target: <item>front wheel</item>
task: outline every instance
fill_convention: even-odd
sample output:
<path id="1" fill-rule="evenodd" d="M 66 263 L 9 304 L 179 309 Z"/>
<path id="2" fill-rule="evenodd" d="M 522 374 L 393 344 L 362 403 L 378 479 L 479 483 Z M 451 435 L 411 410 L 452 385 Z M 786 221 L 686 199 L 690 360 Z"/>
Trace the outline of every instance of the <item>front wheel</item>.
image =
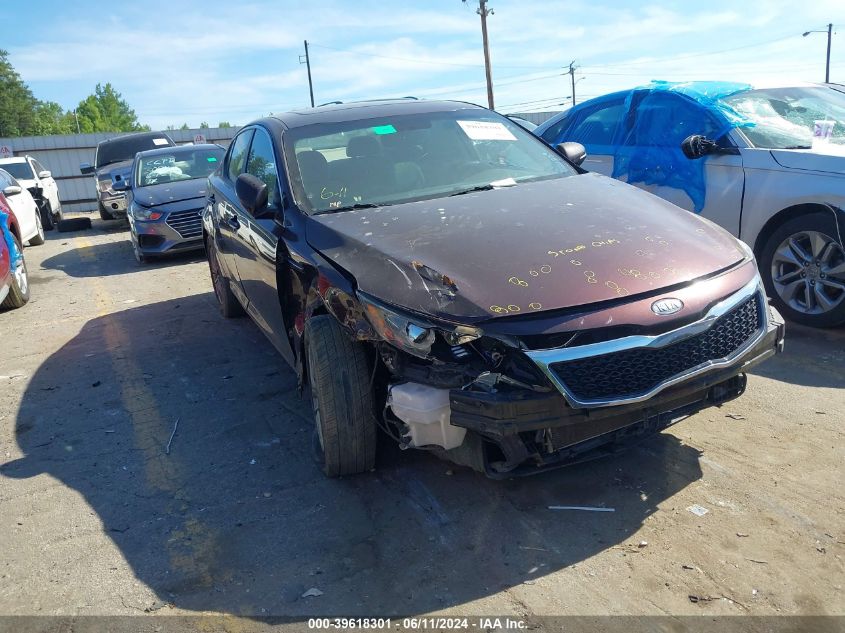
<path id="1" fill-rule="evenodd" d="M 220 264 L 219 252 L 216 246 L 213 236 L 209 236 L 206 241 L 206 251 L 213 288 L 219 304 L 222 315 L 226 318 L 233 318 L 245 315 L 245 310 L 231 290 L 229 280 L 225 275 Z"/>
<path id="2" fill-rule="evenodd" d="M 37 231 L 37 235 L 32 238 L 28 242 L 30 246 L 34 246 L 43 245 L 45 242 L 45 234 L 43 226 L 41 221 L 40 212 L 36 211 L 35 217 L 36 221 Z"/>
<path id="3" fill-rule="evenodd" d="M 43 228 L 48 231 L 53 229 L 55 224 L 54 219 L 54 215 L 49 201 L 45 199 L 42 202 L 39 210 Z"/>
<path id="4" fill-rule="evenodd" d="M 305 328 L 305 339 L 307 371 L 315 422 L 319 457 L 323 471 L 329 478 L 366 472 L 374 468 L 378 428 L 373 413 L 373 405 L 368 358 L 363 344 L 351 340 L 332 316 L 320 315 L 307 320 Z"/>
<path id="5" fill-rule="evenodd" d="M 114 219 L 114 216 L 110 211 L 106 209 L 102 202 L 98 203 L 99 214 L 102 220 L 107 221 Z"/>
<path id="6" fill-rule="evenodd" d="M 0 305 L 0 308 L 7 309 L 19 308 L 29 301 L 30 295 L 30 291 L 28 281 L 28 274 L 21 244 L 17 237 L 13 236 L 14 241 L 19 253 L 18 260 L 14 266 L 12 273 L 11 285 L 8 293 L 6 297 Z"/>
<path id="7" fill-rule="evenodd" d="M 833 213 L 823 213 L 819 212 L 800 216 L 785 222 L 768 239 L 761 252 L 760 265 L 767 291 L 779 310 L 789 319 L 802 324 L 815 327 L 833 327 L 845 322 L 845 249 L 842 242 L 842 236 L 845 232 L 845 222 L 837 222 Z"/>

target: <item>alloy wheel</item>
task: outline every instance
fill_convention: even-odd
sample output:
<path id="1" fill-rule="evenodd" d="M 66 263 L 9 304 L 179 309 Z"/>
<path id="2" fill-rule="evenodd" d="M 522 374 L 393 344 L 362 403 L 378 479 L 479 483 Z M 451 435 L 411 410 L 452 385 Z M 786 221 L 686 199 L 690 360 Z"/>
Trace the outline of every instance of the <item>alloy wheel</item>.
<path id="1" fill-rule="evenodd" d="M 845 249 L 836 239 L 820 231 L 809 230 L 796 233 L 785 239 L 772 254 L 771 276 L 774 288 L 782 300 L 793 309 L 801 313 L 817 315 L 826 313 L 838 307 L 845 299 Z"/>
<path id="2" fill-rule="evenodd" d="M 22 296 L 26 296 L 28 292 L 28 278 L 25 260 L 21 254 L 15 267 L 14 274 L 15 281 Z"/>

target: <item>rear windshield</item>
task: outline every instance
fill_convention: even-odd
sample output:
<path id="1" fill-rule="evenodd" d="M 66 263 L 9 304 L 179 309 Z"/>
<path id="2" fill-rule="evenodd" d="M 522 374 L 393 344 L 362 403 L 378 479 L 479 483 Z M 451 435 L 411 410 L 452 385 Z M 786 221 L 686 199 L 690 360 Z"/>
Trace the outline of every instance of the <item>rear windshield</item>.
<path id="1" fill-rule="evenodd" d="M 35 178 L 32 170 L 28 162 L 24 161 L 25 162 L 5 163 L 0 165 L 0 167 L 16 178 L 24 180 L 31 180 Z"/>
<path id="2" fill-rule="evenodd" d="M 286 143 L 287 160 L 291 170 L 291 181 L 298 198 L 314 213 L 339 211 L 362 205 L 386 205 L 449 196 L 477 188 L 516 186 L 520 183 L 568 176 L 577 173 L 566 161 L 539 139 L 509 119 L 484 109 L 462 109 L 448 112 L 427 112 L 337 123 L 311 125 L 293 129 L 285 135 L 292 143 Z"/>
<path id="3" fill-rule="evenodd" d="M 138 163 L 136 181 L 138 187 L 142 187 L 183 180 L 206 178 L 214 171 L 222 160 L 225 151 L 221 148 L 189 150 L 181 148 L 170 153 L 164 154 L 155 153 L 149 156 L 140 156 Z"/>
<path id="4" fill-rule="evenodd" d="M 128 137 L 124 139 L 116 139 L 103 143 L 98 147 L 95 167 L 99 168 L 109 164 L 133 159 L 136 153 L 175 144 L 164 135 L 154 136 Z"/>

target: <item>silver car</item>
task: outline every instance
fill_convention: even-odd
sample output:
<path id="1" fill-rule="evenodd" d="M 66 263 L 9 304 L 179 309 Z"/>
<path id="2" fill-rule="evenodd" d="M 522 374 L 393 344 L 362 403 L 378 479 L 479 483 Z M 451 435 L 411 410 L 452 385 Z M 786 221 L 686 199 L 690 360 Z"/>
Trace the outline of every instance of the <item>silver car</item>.
<path id="1" fill-rule="evenodd" d="M 126 192 L 130 237 L 136 259 L 141 264 L 153 258 L 177 252 L 203 248 L 201 215 L 205 206 L 207 179 L 217 168 L 223 158 L 225 149 L 215 144 L 203 144 L 149 150 L 136 154 L 129 177 L 119 188 Z"/>

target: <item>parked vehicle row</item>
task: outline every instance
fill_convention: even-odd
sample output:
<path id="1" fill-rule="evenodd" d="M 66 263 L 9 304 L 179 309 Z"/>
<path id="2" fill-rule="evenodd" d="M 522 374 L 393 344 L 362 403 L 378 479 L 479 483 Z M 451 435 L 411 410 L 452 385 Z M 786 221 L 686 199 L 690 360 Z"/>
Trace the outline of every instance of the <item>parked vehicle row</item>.
<path id="1" fill-rule="evenodd" d="M 314 444 L 326 475 L 337 477 L 373 468 L 378 427 L 401 446 L 428 449 L 495 478 L 534 473 L 579 459 L 585 452 L 665 427 L 701 409 L 729 401 L 745 391 L 747 369 L 781 351 L 785 327 L 777 311 L 769 307 L 751 248 L 712 222 L 626 184 L 580 168 L 585 148 L 575 142 L 553 149 L 505 116 L 465 103 L 399 100 L 326 106 L 258 120 L 241 128 L 210 180 L 202 230 L 213 287 L 224 317 L 248 314 L 297 373 L 314 409 Z"/>
<path id="2" fill-rule="evenodd" d="M 540 125 L 534 132 L 552 145 L 565 141 L 582 142 L 589 154 L 584 166 L 591 171 L 624 180 L 709 219 L 751 245 L 759 261 L 768 294 L 787 318 L 807 325 L 824 327 L 845 324 L 845 90 L 832 85 L 807 85 L 765 88 L 708 82 L 693 82 L 685 84 L 663 84 L 615 93 L 582 103 Z M 827 125 L 828 138 L 813 138 L 822 124 Z"/>

